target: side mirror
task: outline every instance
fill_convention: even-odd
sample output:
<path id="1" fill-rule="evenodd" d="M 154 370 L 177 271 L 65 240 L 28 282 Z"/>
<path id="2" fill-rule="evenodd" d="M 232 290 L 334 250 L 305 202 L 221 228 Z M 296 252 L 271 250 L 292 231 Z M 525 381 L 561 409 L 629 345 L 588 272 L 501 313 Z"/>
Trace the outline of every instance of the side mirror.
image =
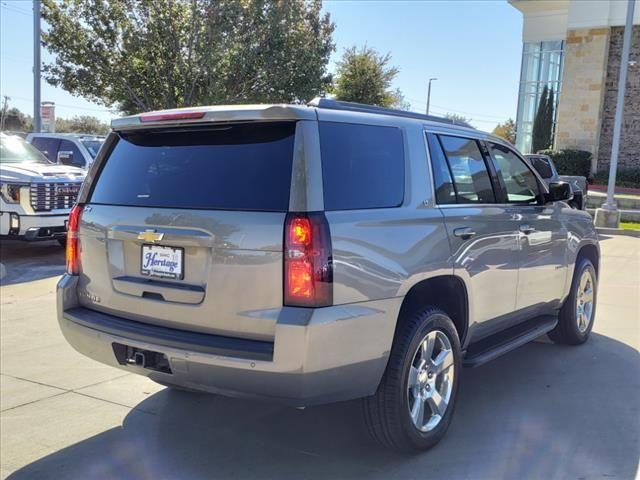
<path id="1" fill-rule="evenodd" d="M 556 181 L 552 182 L 548 185 L 549 193 L 545 195 L 545 199 L 547 202 L 568 201 L 573 200 L 573 192 L 569 183 L 562 181 Z"/>
<path id="2" fill-rule="evenodd" d="M 73 152 L 71 151 L 59 151 L 57 155 L 57 162 L 58 164 L 67 165 L 73 165 Z"/>

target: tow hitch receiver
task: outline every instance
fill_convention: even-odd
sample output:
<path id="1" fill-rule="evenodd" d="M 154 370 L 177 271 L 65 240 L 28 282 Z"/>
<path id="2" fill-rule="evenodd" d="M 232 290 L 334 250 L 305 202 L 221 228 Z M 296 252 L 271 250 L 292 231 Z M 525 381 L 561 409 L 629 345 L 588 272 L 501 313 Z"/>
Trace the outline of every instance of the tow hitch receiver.
<path id="1" fill-rule="evenodd" d="M 139 351 L 138 351 L 133 354 L 133 357 L 129 357 L 124 360 L 128 364 L 133 364 L 139 366 L 145 367 L 145 357 L 143 352 Z"/>
<path id="2" fill-rule="evenodd" d="M 172 374 L 168 359 L 165 354 L 148 350 L 141 349 L 113 342 L 112 346 L 118 363 L 122 365 L 135 366 L 168 374 Z"/>

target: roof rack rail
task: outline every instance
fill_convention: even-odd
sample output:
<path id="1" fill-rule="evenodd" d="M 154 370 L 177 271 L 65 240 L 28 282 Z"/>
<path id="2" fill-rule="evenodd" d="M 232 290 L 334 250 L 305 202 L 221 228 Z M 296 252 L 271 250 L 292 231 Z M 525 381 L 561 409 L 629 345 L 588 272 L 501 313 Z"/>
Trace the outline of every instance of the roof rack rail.
<path id="1" fill-rule="evenodd" d="M 461 126 L 470 128 L 474 128 L 466 122 L 442 117 L 395 109 L 376 106 L 352 102 L 341 101 L 320 97 L 316 97 L 307 104 L 310 106 L 325 109 L 370 113 L 416 119 Z"/>

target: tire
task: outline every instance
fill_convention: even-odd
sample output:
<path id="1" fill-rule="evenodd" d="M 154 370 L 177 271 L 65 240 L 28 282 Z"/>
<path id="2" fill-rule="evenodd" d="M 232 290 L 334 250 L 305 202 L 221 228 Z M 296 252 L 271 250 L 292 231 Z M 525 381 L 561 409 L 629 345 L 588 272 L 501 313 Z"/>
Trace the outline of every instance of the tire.
<path id="1" fill-rule="evenodd" d="M 597 289 L 597 276 L 596 271 L 591 261 L 584 257 L 578 257 L 576 264 L 572 281 L 571 290 L 560 311 L 558 325 L 547 335 L 554 343 L 570 345 L 579 345 L 585 343 L 588 339 L 592 330 L 596 311 Z M 589 296 L 585 290 L 585 277 L 589 277 L 587 281 L 590 282 L 591 292 Z M 578 318 L 580 299 L 581 301 L 582 318 Z M 591 299 L 590 310 L 587 306 L 589 297 Z"/>
<path id="2" fill-rule="evenodd" d="M 62 248 L 66 249 L 66 245 L 67 241 L 66 238 L 61 238 L 56 240 L 58 241 L 58 242 Z"/>
<path id="3" fill-rule="evenodd" d="M 413 452 L 425 450 L 434 446 L 443 438 L 450 424 L 455 407 L 462 364 L 462 357 L 459 338 L 453 323 L 446 313 L 432 306 L 400 320 L 391 351 L 387 367 L 377 391 L 373 396 L 362 399 L 362 405 L 365 422 L 372 437 L 384 446 L 403 452 Z M 416 407 L 417 395 L 427 394 L 428 382 L 434 382 L 430 388 L 432 395 L 440 380 L 440 390 L 446 391 L 444 378 L 448 378 L 450 389 L 448 402 L 439 420 L 434 417 L 430 405 L 435 399 L 425 399 L 424 420 L 426 424 L 422 431 L 417 427 L 410 412 L 411 406 Z M 441 374 L 426 377 L 427 372 L 418 370 L 413 366 L 419 364 L 422 350 L 418 351 L 426 338 L 436 338 L 432 359 L 443 353 L 447 341 L 451 358 L 447 356 L 449 367 Z M 419 379 L 409 392 L 410 371 L 413 379 Z M 429 422 L 437 422 L 429 427 Z"/>

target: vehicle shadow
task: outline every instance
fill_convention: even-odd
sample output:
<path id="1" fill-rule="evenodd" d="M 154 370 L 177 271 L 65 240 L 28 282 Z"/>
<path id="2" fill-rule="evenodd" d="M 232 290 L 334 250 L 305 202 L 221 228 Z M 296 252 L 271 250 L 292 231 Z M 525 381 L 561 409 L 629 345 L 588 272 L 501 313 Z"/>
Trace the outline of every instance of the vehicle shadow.
<path id="1" fill-rule="evenodd" d="M 477 369 L 464 371 L 455 419 L 445 439 L 431 451 L 416 455 L 399 455 L 375 446 L 364 434 L 357 401 L 300 410 L 243 400 L 164 390 L 143 401 L 125 417 L 122 427 L 109 430 L 36 461 L 9 476 L 11 480 L 46 478 L 139 479 L 260 478 L 295 479 L 334 478 L 438 478 L 455 479 L 590 478 L 611 477 L 626 479 L 635 478 L 639 455 L 640 357 L 635 349 L 605 336 L 594 334 L 589 343 L 581 347 L 562 347 L 543 341 L 534 342 Z"/>
<path id="2" fill-rule="evenodd" d="M 610 235 L 599 233 L 598 236 L 598 240 L 600 241 L 609 240 L 616 237 L 612 236 L 614 235 Z"/>
<path id="3" fill-rule="evenodd" d="M 27 242 L 3 240 L 0 243 L 0 285 L 8 285 L 42 279 L 62 275 L 65 270 L 65 251 L 57 241 L 33 242 Z"/>

